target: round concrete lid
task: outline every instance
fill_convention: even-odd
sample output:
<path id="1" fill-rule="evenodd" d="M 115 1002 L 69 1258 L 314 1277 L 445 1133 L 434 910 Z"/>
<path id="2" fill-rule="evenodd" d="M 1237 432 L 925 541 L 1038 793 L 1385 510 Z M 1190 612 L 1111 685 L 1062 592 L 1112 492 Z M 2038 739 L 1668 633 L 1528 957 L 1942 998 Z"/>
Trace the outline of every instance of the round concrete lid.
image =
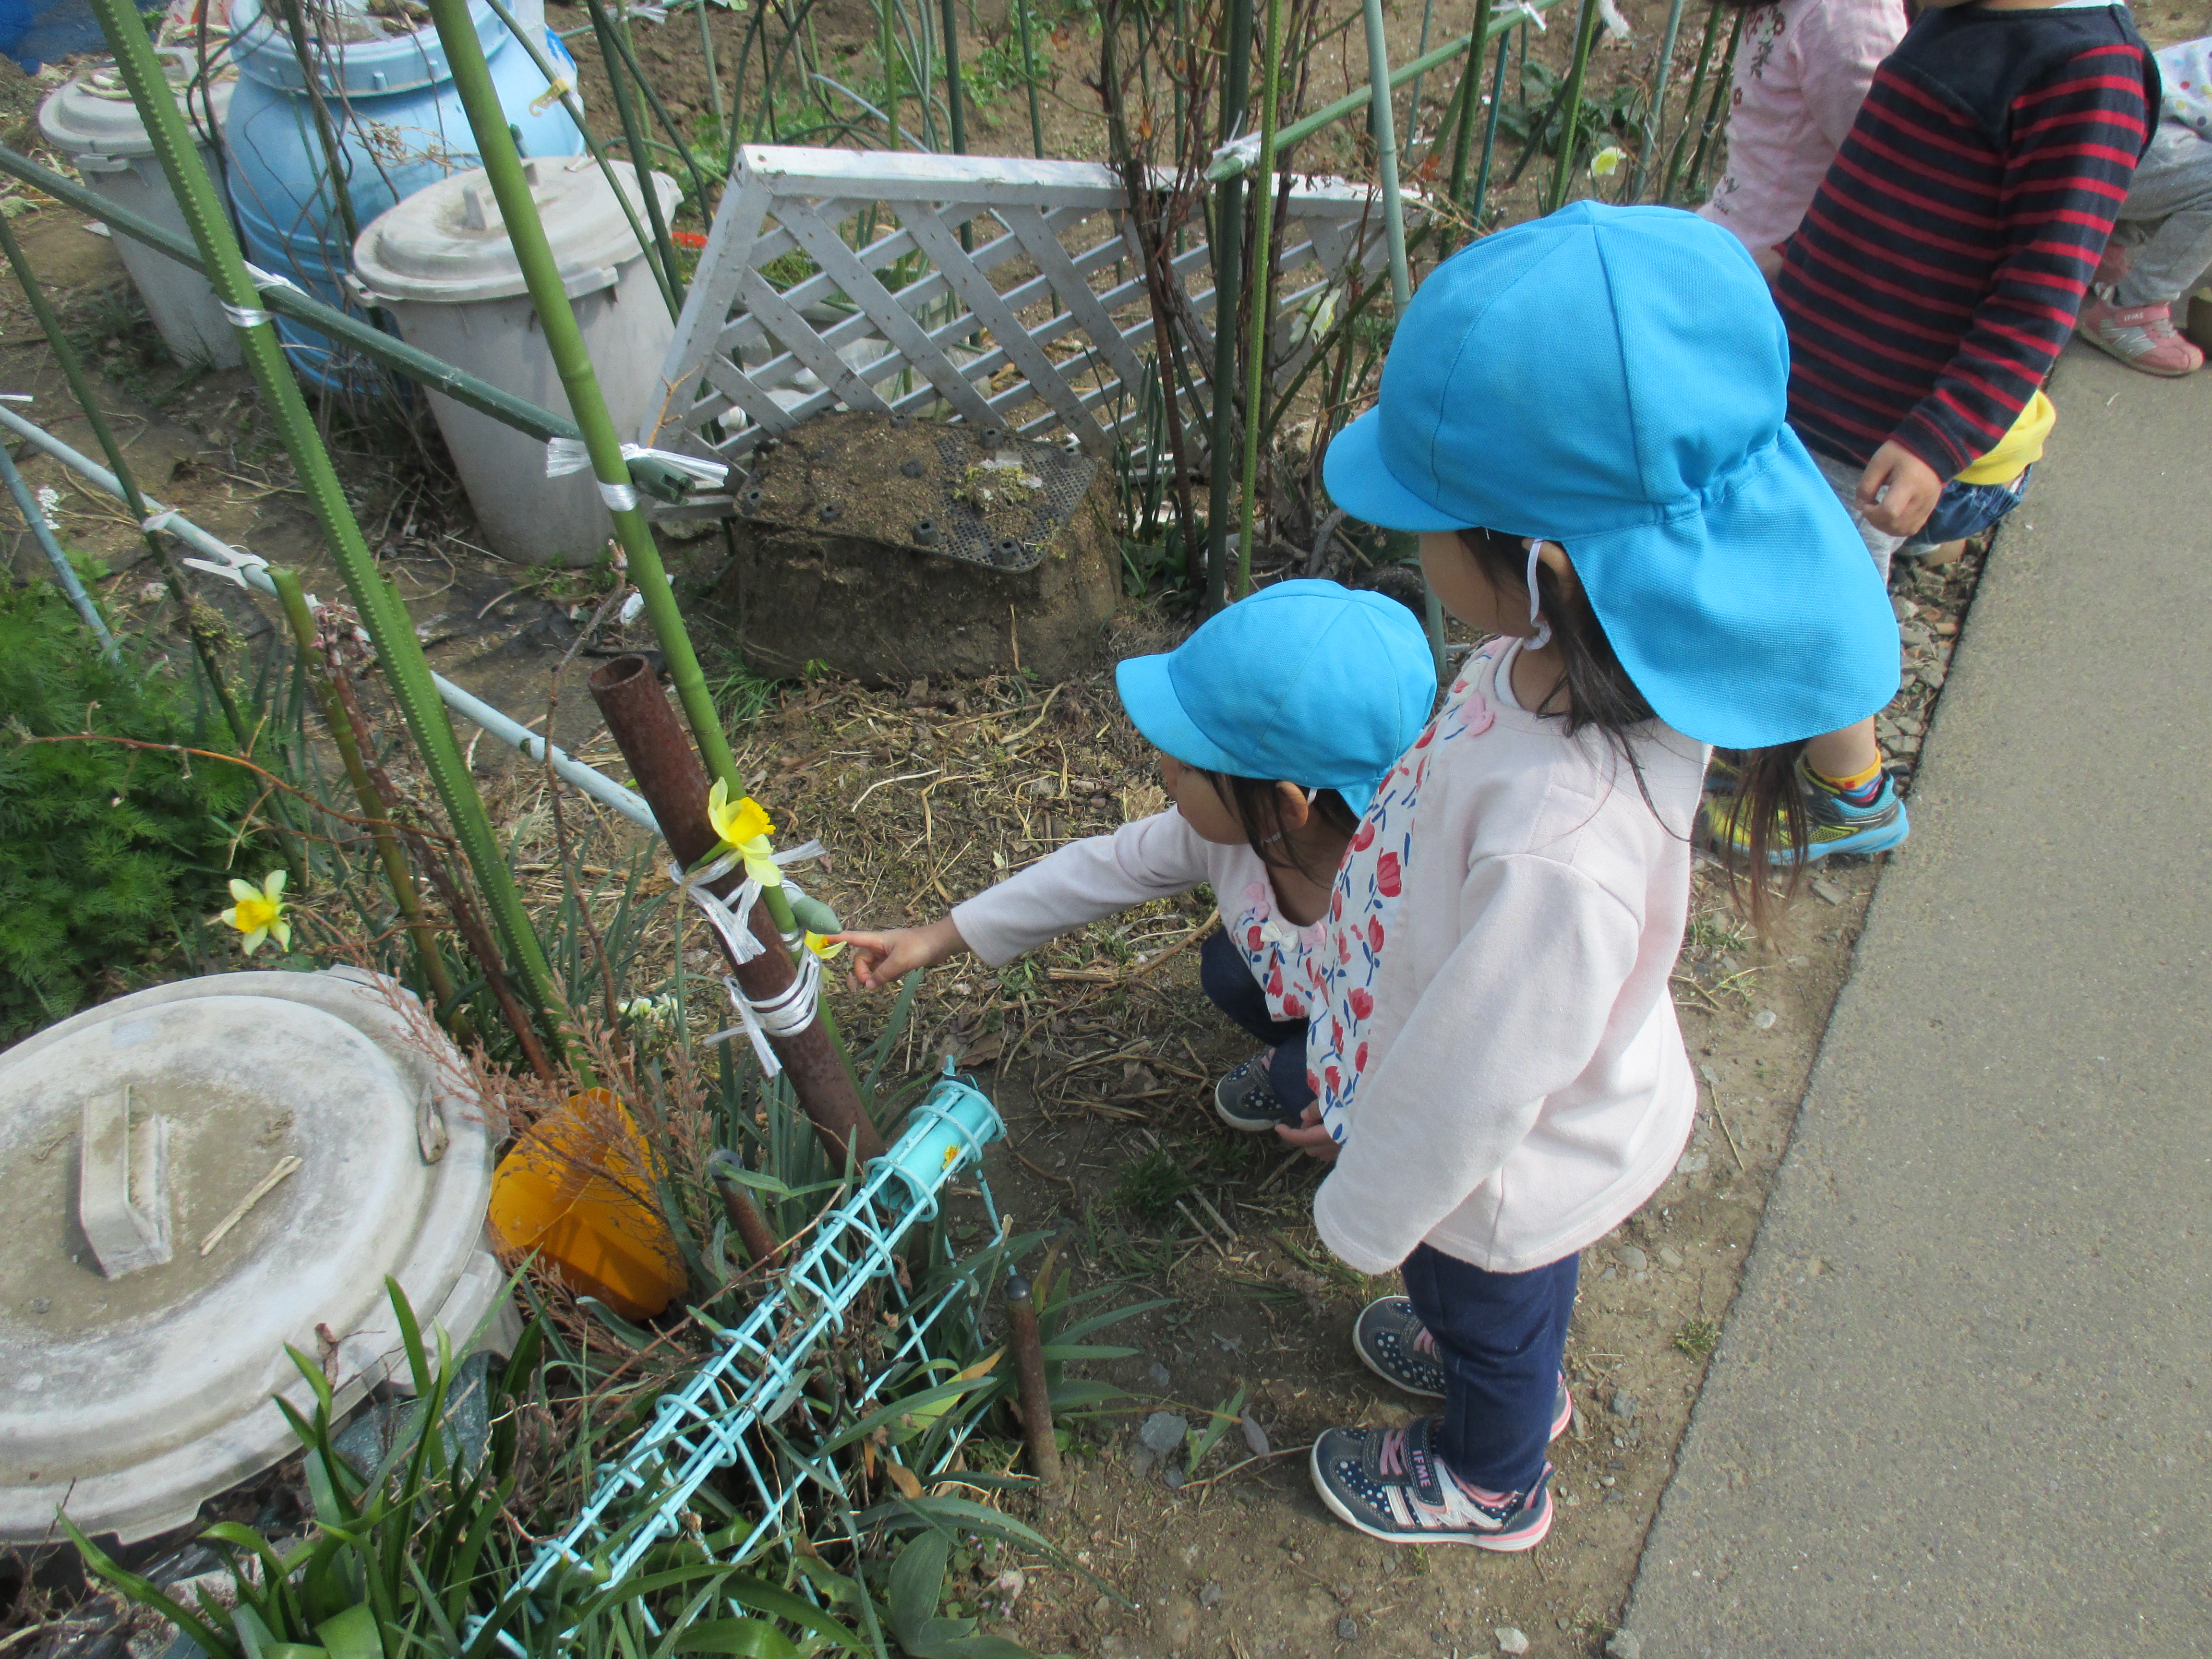
<path id="1" fill-rule="evenodd" d="M 435 1316 L 461 1348 L 499 1281 L 479 1243 L 489 1190 L 490 1139 L 458 1056 L 410 994 L 388 980 L 342 971 L 235 973 L 159 988 L 88 1011 L 0 1055 L 0 1206 L 14 1231 L 0 1264 L 0 1538 L 23 1542 L 48 1535 L 58 1506 L 87 1531 L 137 1538 L 190 1522 L 203 1500 L 285 1455 L 296 1443 L 270 1395 L 312 1414 L 313 1394 L 285 1347 L 319 1361 L 344 1403 L 405 1365 L 383 1280 L 396 1278 L 426 1327 Z"/>
<path id="2" fill-rule="evenodd" d="M 526 293 L 526 286 L 486 173 L 475 168 L 428 185 L 390 208 L 365 228 L 355 245 L 355 275 L 369 293 L 383 300 L 450 304 L 507 298 Z M 539 158 L 524 163 L 532 193 L 567 290 L 572 297 L 614 284 L 623 266 L 640 256 L 639 244 L 612 189 L 592 158 Z M 616 161 L 611 169 L 642 222 L 644 200 L 631 165 Z M 664 210 L 672 210 L 681 191 L 675 179 L 653 174 Z"/>
<path id="3" fill-rule="evenodd" d="M 39 126 L 46 140 L 73 158 L 89 155 L 125 159 L 150 155 L 154 148 L 117 68 L 104 63 L 77 75 L 50 95 L 39 108 Z M 164 64 L 179 104 L 197 137 L 206 143 L 210 100 L 216 125 L 220 126 L 237 84 L 235 70 L 225 70 L 203 90 L 191 88 L 192 64 L 173 54 L 164 54 Z"/>

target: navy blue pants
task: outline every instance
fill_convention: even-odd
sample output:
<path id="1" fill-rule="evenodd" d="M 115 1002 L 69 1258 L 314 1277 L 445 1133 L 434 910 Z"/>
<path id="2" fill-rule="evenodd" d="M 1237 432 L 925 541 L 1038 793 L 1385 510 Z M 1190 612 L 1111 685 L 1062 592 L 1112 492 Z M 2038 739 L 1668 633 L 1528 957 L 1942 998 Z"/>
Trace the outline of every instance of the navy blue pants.
<path id="1" fill-rule="evenodd" d="M 1316 1097 L 1308 1085 L 1305 1054 L 1306 1020 L 1282 1021 L 1273 1019 L 1263 991 L 1245 959 L 1226 932 L 1218 928 L 1201 943 L 1200 981 L 1206 994 L 1224 1015 L 1273 1051 L 1268 1067 L 1269 1083 L 1279 1103 L 1300 1110 Z"/>
<path id="2" fill-rule="evenodd" d="M 1401 1267 L 1403 1280 L 1415 1311 L 1434 1336 L 1445 1372 L 1447 1394 L 1436 1447 L 1445 1465 L 1468 1484 L 1494 1492 L 1527 1492 L 1543 1470 L 1564 1349 L 1577 1281 L 1578 1254 L 1521 1274 L 1492 1273 L 1422 1245 L 1417 1247 Z"/>

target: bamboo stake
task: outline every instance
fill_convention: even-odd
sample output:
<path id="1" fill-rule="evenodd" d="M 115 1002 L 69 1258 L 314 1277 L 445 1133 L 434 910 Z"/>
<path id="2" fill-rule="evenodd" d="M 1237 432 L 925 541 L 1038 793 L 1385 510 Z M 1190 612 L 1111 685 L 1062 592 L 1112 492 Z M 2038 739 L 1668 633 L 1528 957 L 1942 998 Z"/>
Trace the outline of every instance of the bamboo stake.
<path id="1" fill-rule="evenodd" d="M 1273 272 L 1270 257 L 1280 70 L 1281 0 L 1267 0 L 1267 28 L 1262 51 L 1261 126 L 1255 208 L 1255 224 L 1251 261 L 1256 279 L 1252 286 L 1247 364 L 1247 397 L 1235 598 L 1241 599 L 1250 593 L 1251 544 L 1255 531 L 1263 404 L 1266 386 L 1267 329 L 1273 308 Z M 1370 5 L 1379 6 L 1379 0 L 1367 0 Z"/>
<path id="2" fill-rule="evenodd" d="M 1639 198 L 1659 149 L 1664 123 L 1664 106 L 1686 0 L 1670 0 L 1669 10 L 1655 67 L 1654 84 L 1638 159 L 1626 200 L 1632 203 Z"/>
<path id="3" fill-rule="evenodd" d="M 1485 64 L 1485 52 L 1492 16 L 1492 0 L 1478 0 L 1461 79 L 1456 125 L 1447 191 L 1448 199 L 1455 206 L 1462 204 L 1473 133 L 1474 107 L 1479 101 Z M 1443 238 L 1442 252 L 1447 258 L 1452 250 L 1453 237 L 1448 228 Z M 1474 217 L 1474 230 L 1480 234 L 1480 214 Z"/>
<path id="4" fill-rule="evenodd" d="M 512 960 L 520 965 L 527 994 L 542 1015 L 560 1006 L 557 988 L 441 707 L 410 619 L 376 567 L 264 309 L 143 26 L 131 0 L 89 0 L 196 243 L 212 289 L 236 319 L 246 362 L 295 466 L 299 483 L 387 672 L 393 695 Z M 471 26 L 468 39 L 481 66 L 481 51 Z"/>
<path id="5" fill-rule="evenodd" d="M 613 38 L 613 25 L 601 0 L 586 0 L 607 75 L 609 88 L 644 201 L 645 210 L 672 291 L 679 306 L 686 295 L 651 169 L 652 155 L 625 86 L 622 54 Z M 490 173 L 490 156 L 486 151 L 483 123 L 472 107 L 467 112 L 487 173 Z M 499 132 L 507 136 L 506 147 L 511 154 L 515 147 L 495 92 L 492 106 Z M 478 62 L 483 62 L 482 47 L 470 27 L 470 46 Z M 512 228 L 512 210 L 497 186 L 505 222 Z M 455 50 L 452 40 L 446 40 L 449 58 Z M 448 33 L 440 21 L 441 40 Z M 530 217 L 537 220 L 533 204 Z M 441 15 L 434 7 L 434 18 Z"/>
<path id="6" fill-rule="evenodd" d="M 1579 119 L 1588 64 L 1598 20 L 1597 0 L 1581 0 L 1573 56 L 1564 97 L 1559 152 L 1550 191 L 1547 197 L 1546 212 L 1555 211 L 1564 204 L 1579 144 Z"/>
<path id="7" fill-rule="evenodd" d="M 1686 105 L 1686 123 L 1684 133 L 1670 153 L 1657 200 L 1661 205 L 1672 204 L 1677 175 L 1690 130 L 1688 123 L 1694 116 L 1710 66 L 1716 39 L 1718 20 L 1728 0 L 1715 0 L 1709 12 L 1697 65 Z"/>
<path id="8" fill-rule="evenodd" d="M 464 0 L 431 0 L 430 7 L 483 162 L 572 413 L 586 447 L 626 560 L 627 574 L 643 599 L 647 614 L 709 776 L 741 789 L 735 763 L 622 453 L 623 439 L 611 418 L 532 195 Z M 786 912 L 776 918 L 780 927 L 788 927 L 787 907 L 778 889 L 770 890 Z"/>
<path id="9" fill-rule="evenodd" d="M 1698 195 L 1710 144 L 1723 123 L 1723 113 L 1731 82 L 1731 74 L 1726 67 L 1717 77 L 1685 185 L 1686 196 L 1693 199 Z M 1731 68 L 1750 12 L 1740 9 L 1735 14 L 1725 55 L 1726 64 Z"/>
<path id="10" fill-rule="evenodd" d="M 681 308 L 669 274 L 661 268 L 659 248 L 640 219 L 628 193 L 620 187 L 604 147 L 590 131 L 582 106 L 572 88 L 559 93 L 560 100 L 572 118 L 629 223 L 649 270 L 661 291 L 672 319 L 678 318 Z M 486 0 L 493 13 L 523 47 L 551 88 L 561 80 L 550 59 L 528 35 L 501 0 Z M 641 171 L 638 181 L 642 190 L 649 182 Z M 697 0 L 703 18 L 707 0 Z"/>
<path id="11" fill-rule="evenodd" d="M 372 833 L 380 862 L 415 947 L 418 962 L 439 1010 L 450 1019 L 459 1012 L 459 994 L 422 909 L 413 877 L 386 815 L 386 809 L 368 772 L 351 723 L 326 675 L 318 670 L 315 659 L 321 648 L 320 636 L 296 573 L 288 568 L 271 566 L 268 571 L 292 631 L 307 679 L 321 706 L 325 726 L 338 752 L 364 817 L 374 823 Z"/>
<path id="12" fill-rule="evenodd" d="M 1235 479 L 1228 465 L 1235 430 L 1236 347 L 1238 319 L 1236 298 L 1243 290 L 1243 190 L 1240 173 L 1218 182 L 1212 246 L 1215 291 L 1215 357 L 1211 380 L 1212 401 L 1209 456 L 1209 531 L 1206 564 L 1206 610 L 1218 611 L 1227 601 L 1227 551 Z M 1230 0 L 1229 30 L 1219 137 L 1224 144 L 1241 134 L 1249 101 L 1253 0 Z"/>
<path id="13" fill-rule="evenodd" d="M 1040 106 L 1029 0 L 1015 0 L 1035 156 L 1042 160 L 1044 154 Z M 1249 15 L 1249 0 L 1242 0 Z"/>

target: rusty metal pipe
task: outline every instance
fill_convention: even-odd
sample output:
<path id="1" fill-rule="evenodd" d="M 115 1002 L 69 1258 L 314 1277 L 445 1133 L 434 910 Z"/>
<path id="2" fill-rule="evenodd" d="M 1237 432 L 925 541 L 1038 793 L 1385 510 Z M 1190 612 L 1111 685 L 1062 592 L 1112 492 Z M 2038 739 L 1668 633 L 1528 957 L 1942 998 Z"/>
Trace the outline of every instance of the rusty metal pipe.
<path id="1" fill-rule="evenodd" d="M 592 674 L 588 687 L 633 775 L 636 789 L 649 803 L 673 860 L 687 871 L 697 866 L 720 845 L 708 813 L 708 779 L 659 681 L 643 656 L 628 655 L 612 659 Z M 797 1036 L 769 1039 L 791 1079 L 796 1097 L 817 1130 L 834 1167 L 844 1168 L 849 1146 L 860 1163 L 883 1155 L 886 1148 L 820 1014 Z M 748 963 L 731 964 L 739 988 L 753 1001 L 767 1001 L 787 991 L 798 972 L 764 904 L 757 902 L 746 921 L 766 950 Z M 725 898 L 744 884 L 743 872 L 736 869 L 708 890 Z"/>
<path id="2" fill-rule="evenodd" d="M 781 1246 L 763 1215 L 734 1175 L 744 1168 L 736 1153 L 722 1148 L 710 1156 L 707 1170 L 720 1194 L 732 1231 L 738 1236 L 754 1264 L 773 1267 L 779 1265 Z"/>
<path id="3" fill-rule="evenodd" d="M 1008 1344 L 1016 1367 L 1021 1420 L 1032 1473 L 1036 1476 L 1048 1502 L 1058 1503 L 1063 1498 L 1063 1473 L 1052 1417 L 1039 1329 L 1031 1285 L 1018 1274 L 1008 1277 L 1004 1291 L 1009 1325 Z"/>

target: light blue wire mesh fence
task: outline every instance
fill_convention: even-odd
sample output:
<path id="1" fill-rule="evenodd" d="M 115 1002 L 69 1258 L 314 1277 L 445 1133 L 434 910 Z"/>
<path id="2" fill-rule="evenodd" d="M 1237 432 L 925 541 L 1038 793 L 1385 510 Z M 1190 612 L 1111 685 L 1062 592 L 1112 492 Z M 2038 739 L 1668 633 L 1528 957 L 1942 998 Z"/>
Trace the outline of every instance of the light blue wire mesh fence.
<path id="1" fill-rule="evenodd" d="M 972 1170 L 995 1237 L 999 1218 L 980 1172 L 982 1147 L 1005 1133 L 993 1103 L 963 1079 L 946 1075 L 915 1109 L 896 1145 L 867 1166 L 859 1192 L 823 1215 L 806 1245 L 742 1322 L 720 1334 L 719 1349 L 678 1389 L 660 1398 L 652 1421 L 618 1462 L 604 1470 L 590 1498 L 560 1536 L 542 1547 L 521 1581 L 537 1617 L 558 1616 L 548 1604 L 569 1583 L 604 1591 L 633 1574 L 658 1544 L 700 1528 L 693 1506 L 702 1487 L 726 1469 L 724 1486 L 750 1488 L 750 1523 L 720 1556 L 743 1564 L 788 1533 L 805 1535 L 810 1498 L 817 1513 L 848 1505 L 844 1462 L 836 1453 L 875 1417 L 895 1412 L 945 1423 L 944 1431 L 924 1438 L 928 1461 L 913 1473 L 924 1480 L 945 1471 L 973 1428 L 975 1413 L 958 1409 L 975 1382 L 946 1377 L 955 1363 L 939 1352 L 957 1320 L 975 1343 L 983 1289 L 940 1242 L 933 1273 L 919 1277 L 900 1248 L 933 1218 L 954 1180 Z M 818 1358 L 823 1339 L 856 1329 L 883 1342 L 854 1381 Z M 880 1449 L 886 1462 L 902 1456 L 896 1443 Z M 514 1652 L 525 1650 L 510 1634 L 501 1637 Z"/>

